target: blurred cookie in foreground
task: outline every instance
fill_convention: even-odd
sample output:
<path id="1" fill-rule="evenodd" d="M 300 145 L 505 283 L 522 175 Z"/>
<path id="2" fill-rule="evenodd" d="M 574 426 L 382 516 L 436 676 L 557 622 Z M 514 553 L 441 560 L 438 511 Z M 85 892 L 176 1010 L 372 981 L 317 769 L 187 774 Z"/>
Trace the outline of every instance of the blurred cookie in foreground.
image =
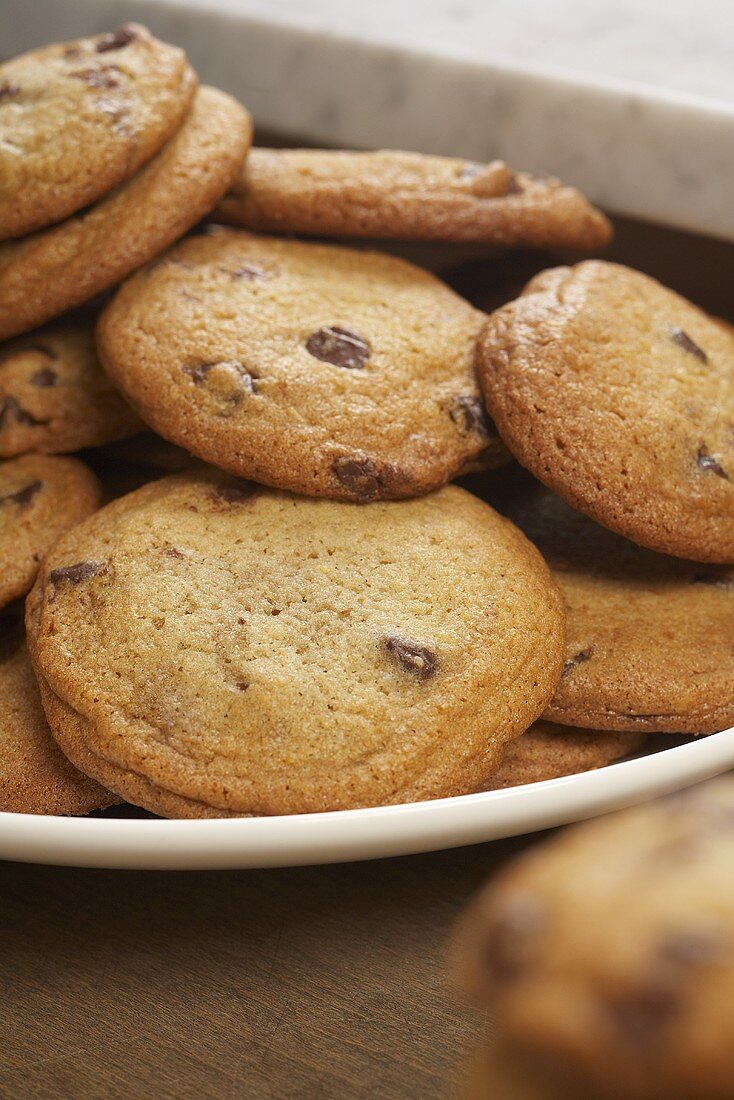
<path id="1" fill-rule="evenodd" d="M 496 1034 L 527 1086 L 527 1097 L 579 1097 L 612 1100 L 729 1100 L 734 1094 L 734 896 L 731 869 L 734 859 L 734 778 L 726 777 L 641 807 L 569 829 L 513 860 L 475 901 L 459 926 L 454 946 L 454 965 L 462 987 L 490 1010 Z M 486 1097 L 497 1096 L 490 1077 Z"/>
<path id="2" fill-rule="evenodd" d="M 93 317 L 58 322 L 0 345 L 0 457 L 7 458 L 31 452 L 52 454 L 69 452 L 106 443 L 137 433 L 143 426 L 138 416 L 115 388 L 103 370 L 96 354 L 93 331 Z"/>
<path id="3" fill-rule="evenodd" d="M 42 559 L 59 536 L 91 514 L 99 506 L 100 488 L 97 479 L 85 465 L 76 459 L 54 456 L 28 455 L 0 463 L 0 608 L 27 593 L 33 584 Z"/>
<path id="4" fill-rule="evenodd" d="M 558 725 L 540 719 L 524 733 L 505 747 L 499 768 L 482 785 L 481 789 L 487 791 L 528 784 L 580 773 L 600 768 L 633 754 L 641 748 L 647 739 L 643 733 L 588 730 Z"/>
<path id="5" fill-rule="evenodd" d="M 726 326 L 648 276 L 623 266 L 596 260 L 544 272 L 531 281 L 521 296 L 490 315 L 479 341 L 478 374 L 490 415 L 505 443 L 518 461 L 570 504 L 619 534 L 655 551 L 704 562 L 734 563 L 734 335 Z"/>
<path id="6" fill-rule="evenodd" d="M 25 644 L 22 607 L 13 605 L 0 611 L 0 811 L 35 814 L 81 815 L 113 804 L 115 798 L 101 786 L 75 769 L 61 752 L 51 734 L 41 703 L 38 687 Z"/>
<path id="7" fill-rule="evenodd" d="M 0 339 L 27 331 L 91 299 L 121 280 L 178 239 L 207 214 L 233 177 L 250 143 L 251 121 L 245 109 L 225 93 L 204 86 L 198 90 L 184 123 L 160 152 L 135 175 L 95 203 L 58 224 L 15 241 L 0 242 Z"/>
<path id="8" fill-rule="evenodd" d="M 205 461 L 240 476 L 300 494 L 361 502 L 419 496 L 444 484 L 476 463 L 499 465 L 508 455 L 486 415 L 475 377 L 474 354 L 483 316 L 429 272 L 384 253 L 267 237 L 221 228 L 211 234 L 190 237 L 126 282 L 102 314 L 97 332 L 98 348 L 106 370 L 152 428 Z"/>
<path id="9" fill-rule="evenodd" d="M 553 178 L 512 171 L 502 160 L 483 164 L 460 159 L 389 150 L 370 152 L 254 148 L 244 163 L 240 176 L 215 212 L 215 218 L 249 229 L 266 232 L 404 240 L 432 240 L 540 247 L 561 247 L 592 251 L 608 244 L 612 234 L 610 222 L 576 190 Z"/>
<path id="10" fill-rule="evenodd" d="M 504 744 L 529 726 L 547 704 L 563 667 L 563 618 L 560 597 L 539 554 L 518 530 L 481 501 L 453 486 L 416 500 L 361 506 L 296 496 L 242 482 L 209 468 L 162 479 L 110 504 L 55 544 L 26 603 L 29 645 L 53 734 L 75 765 L 127 800 L 169 817 L 209 817 L 310 812 L 397 803 L 470 792 L 490 773 Z"/>
<path id="11" fill-rule="evenodd" d="M 515 466 L 499 474 L 467 478 L 466 484 L 519 526 L 543 554 L 563 594 L 567 610 L 566 661 L 562 680 L 544 717 L 550 721 L 591 729 L 702 734 L 722 730 L 734 724 L 734 647 L 731 642 L 734 619 L 734 568 L 726 566 L 704 565 L 654 553 L 616 535 L 575 510 L 524 471 Z"/>

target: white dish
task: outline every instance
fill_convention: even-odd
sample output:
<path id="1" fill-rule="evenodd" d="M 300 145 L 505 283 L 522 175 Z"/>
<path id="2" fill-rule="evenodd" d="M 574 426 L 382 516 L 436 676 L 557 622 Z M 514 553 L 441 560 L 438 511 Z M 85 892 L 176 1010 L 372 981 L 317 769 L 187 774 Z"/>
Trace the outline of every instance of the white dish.
<path id="1" fill-rule="evenodd" d="M 734 728 L 706 738 L 586 773 L 520 787 L 427 802 L 360 810 L 280 817 L 190 821 L 138 820 L 107 818 L 68 818 L 0 813 L 0 859 L 64 865 L 140 869 L 211 869 L 273 867 L 349 861 L 410 854 L 466 845 L 549 828 L 618 809 L 689 786 L 734 767 Z"/>

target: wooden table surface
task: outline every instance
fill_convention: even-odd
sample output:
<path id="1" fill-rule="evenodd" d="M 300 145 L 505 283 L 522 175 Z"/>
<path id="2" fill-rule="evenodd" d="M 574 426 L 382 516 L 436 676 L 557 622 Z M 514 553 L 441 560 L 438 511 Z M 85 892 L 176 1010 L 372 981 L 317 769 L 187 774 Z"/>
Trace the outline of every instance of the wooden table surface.
<path id="1" fill-rule="evenodd" d="M 503 857 L 522 846 L 522 841 L 508 841 L 422 856 L 335 866 L 265 871 L 169 873 L 84 870 L 0 863 L 0 1098 L 59 1100 L 135 1097 L 270 1100 L 425 1100 L 456 1095 L 485 1021 L 453 998 L 444 974 L 445 947 L 457 911 Z"/>

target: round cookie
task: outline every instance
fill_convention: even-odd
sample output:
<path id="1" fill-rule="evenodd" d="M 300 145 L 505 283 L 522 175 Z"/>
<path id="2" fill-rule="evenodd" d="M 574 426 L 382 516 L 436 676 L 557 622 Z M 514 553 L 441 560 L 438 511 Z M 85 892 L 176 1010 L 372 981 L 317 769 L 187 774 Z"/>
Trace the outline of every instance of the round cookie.
<path id="1" fill-rule="evenodd" d="M 489 409 L 505 442 L 518 460 L 570 504 L 611 529 L 653 550 L 701 561 L 734 562 L 734 335 L 723 325 L 649 277 L 618 265 L 590 260 L 575 267 L 550 270 L 532 280 L 521 297 L 491 315 L 480 341 L 478 370 Z"/>
<path id="2" fill-rule="evenodd" d="M 570 829 L 516 859 L 475 902 L 457 937 L 455 955 L 463 984 L 491 1007 L 499 1032 L 528 1064 L 546 1063 L 549 1069 L 574 1074 L 587 1088 L 581 1095 L 622 1100 L 727 1100 L 734 1094 L 734 890 L 730 868 L 734 859 L 734 779 L 729 777 L 650 804 Z"/>
<path id="3" fill-rule="evenodd" d="M 0 239 L 20 236 L 57 222 L 92 202 L 134 174 L 179 128 L 188 110 L 196 88 L 196 78 L 182 50 L 155 39 L 145 28 L 132 23 L 121 26 L 115 32 L 44 47 L 0 64 Z"/>
<path id="4" fill-rule="evenodd" d="M 63 453 L 120 439 L 140 431 L 143 426 L 137 415 L 113 386 L 102 369 L 96 352 L 91 321 L 58 322 L 0 346 L 0 458 L 7 458 L 26 453 Z"/>
<path id="5" fill-rule="evenodd" d="M 124 285 L 100 317 L 98 343 L 104 367 L 154 430 L 205 460 L 238 475 L 303 494 L 361 501 L 415 496 L 444 484 L 476 459 L 503 461 L 504 451 L 486 418 L 474 375 L 475 342 L 484 317 L 430 274 L 392 256 L 224 230 L 183 241 L 154 268 L 142 271 Z"/>
<path id="6" fill-rule="evenodd" d="M 33 584 L 41 561 L 58 537 L 95 511 L 99 502 L 99 484 L 93 474 L 77 459 L 29 455 L 0 463 L 0 608 L 26 594 Z"/>
<path id="7" fill-rule="evenodd" d="M 475 790 L 498 757 L 502 745 L 527 727 L 547 704 L 563 667 L 563 621 L 560 599 L 541 558 L 520 532 L 486 505 L 453 486 L 419 500 L 358 506 L 291 496 L 205 470 L 163 479 L 109 505 L 55 546 L 26 605 L 29 643 L 54 734 L 73 763 L 129 800 L 169 816 L 215 816 L 306 812 L 409 801 Z"/>
<path id="8" fill-rule="evenodd" d="M 504 750 L 499 768 L 483 782 L 480 789 L 486 791 L 528 784 L 580 773 L 606 766 L 639 750 L 646 739 L 645 734 L 624 732 L 584 730 L 573 727 L 563 726 L 540 720 L 535 723 L 523 734 L 508 744 Z"/>
<path id="9" fill-rule="evenodd" d="M 734 568 L 706 566 L 656 554 L 619 537 L 576 511 L 524 472 L 472 482 L 490 503 L 519 526 L 543 554 L 564 597 L 567 612 L 566 659 L 563 677 L 544 717 L 550 721 L 592 729 L 703 734 L 734 726 L 734 646 L 731 639 L 734 620 Z"/>
<path id="10" fill-rule="evenodd" d="M 21 609 L 15 605 L 0 612 L 0 811 L 39 814 L 81 815 L 113 804 L 114 798 L 109 792 L 74 768 L 62 754 L 49 729 L 23 636 Z"/>
<path id="11" fill-rule="evenodd" d="M 248 113 L 228 95 L 204 86 L 197 91 L 191 110 L 178 131 L 156 156 L 132 178 L 91 207 L 53 227 L 19 240 L 0 243 L 0 340 L 33 328 L 111 287 L 174 242 L 205 215 L 232 180 L 250 143 L 251 123 Z"/>
<path id="12" fill-rule="evenodd" d="M 235 225 L 266 232 L 406 240 L 428 240 L 596 250 L 611 240 L 611 223 L 579 193 L 556 179 L 512 172 L 501 160 L 483 164 L 459 159 L 396 151 L 368 152 L 253 148 L 233 187 L 218 206 L 215 217 Z"/>

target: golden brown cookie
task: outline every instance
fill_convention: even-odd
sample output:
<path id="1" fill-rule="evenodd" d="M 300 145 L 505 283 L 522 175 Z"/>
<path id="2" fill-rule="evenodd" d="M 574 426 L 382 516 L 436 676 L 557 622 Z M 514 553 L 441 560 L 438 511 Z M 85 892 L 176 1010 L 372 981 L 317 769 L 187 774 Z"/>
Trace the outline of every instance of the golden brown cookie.
<path id="1" fill-rule="evenodd" d="M 415 496 L 440 486 L 476 459 L 502 461 L 505 453 L 484 414 L 474 374 L 475 340 L 484 317 L 429 273 L 385 254 L 263 237 L 224 229 L 183 242 L 156 264 L 130 279 L 102 314 L 98 330 L 98 346 L 107 371 L 152 428 L 199 457 L 233 473 L 298 493 L 361 501 Z"/>
<path id="2" fill-rule="evenodd" d="M 91 514 L 98 507 L 100 490 L 97 480 L 89 469 L 76 459 L 35 455 L 28 455 L 0 463 L 0 608 L 27 593 L 34 582 L 41 560 L 60 535 Z"/>
<path id="3" fill-rule="evenodd" d="M 565 670 L 545 719 L 587 729 L 704 734 L 734 726 L 734 649 L 731 636 L 734 619 L 734 571 L 731 567 L 709 566 L 656 554 L 617 536 L 570 507 L 525 472 L 517 469 L 496 476 L 468 479 L 466 484 L 518 525 L 543 554 L 564 597 L 567 614 Z"/>
<path id="4" fill-rule="evenodd" d="M 458 932 L 455 956 L 463 984 L 491 1010 L 497 1030 L 526 1064 L 541 1063 L 585 1086 L 582 1096 L 607 1100 L 728 1100 L 734 1093 L 734 894 L 731 871 L 734 855 L 734 778 L 727 777 L 651 804 L 574 827 L 519 857 L 478 897 Z"/>
<path id="5" fill-rule="evenodd" d="M 27 606 L 29 642 L 54 734 L 73 763 L 127 799 L 170 817 L 294 813 L 401 802 L 471 791 L 491 771 L 502 745 L 529 725 L 546 705 L 562 671 L 563 625 L 560 599 L 540 557 L 518 530 L 477 499 L 453 487 L 418 500 L 361 507 L 264 490 L 211 470 L 165 478 L 111 504 L 53 548 Z"/>
<path id="6" fill-rule="evenodd" d="M 481 790 L 492 790 L 533 783 L 593 770 L 610 764 L 639 750 L 646 740 L 646 735 L 641 733 L 588 730 L 558 725 L 540 719 L 524 733 L 505 747 L 499 767 L 481 786 Z"/>
<path id="7" fill-rule="evenodd" d="M 480 342 L 479 375 L 490 412 L 506 444 L 518 460 L 569 503 L 611 529 L 653 550 L 701 561 L 734 562 L 734 337 L 727 328 L 649 277 L 618 265 L 590 260 L 575 267 L 550 270 L 532 280 L 521 297 L 491 315 Z"/>
<path id="8" fill-rule="evenodd" d="M 101 366 L 96 353 L 91 319 L 57 322 L 0 346 L 0 457 L 7 458 L 26 453 L 64 453 L 117 440 L 138 432 L 143 427 L 140 419 L 111 383 Z"/>
<path id="9" fill-rule="evenodd" d="M 579 193 L 556 179 L 512 172 L 502 161 L 481 164 L 459 159 L 396 151 L 359 152 L 306 149 L 255 149 L 251 151 L 234 186 L 218 206 L 215 217 L 235 225 L 266 232 L 408 240 L 432 240 L 595 250 L 607 244 L 612 236 L 610 222 Z"/>
<path id="10" fill-rule="evenodd" d="M 37 814 L 81 815 L 114 803 L 114 796 L 74 768 L 60 751 L 48 727 L 23 635 L 22 609 L 15 605 L 0 612 L 0 811 Z"/>
<path id="11" fill-rule="evenodd" d="M 178 131 L 156 156 L 131 179 L 86 210 L 49 229 L 19 240 L 0 243 L 0 340 L 33 328 L 112 286 L 175 241 L 206 214 L 230 182 L 249 145 L 252 124 L 246 111 L 228 95 L 204 86 L 197 91 L 191 111 Z"/>
<path id="12" fill-rule="evenodd" d="M 179 128 L 189 108 L 198 82 L 182 50 L 155 39 L 144 27 L 130 22 L 109 33 L 49 46 L 26 53 L 0 66 L 0 238 L 19 237 L 57 222 L 96 200 L 139 170 Z"/>

